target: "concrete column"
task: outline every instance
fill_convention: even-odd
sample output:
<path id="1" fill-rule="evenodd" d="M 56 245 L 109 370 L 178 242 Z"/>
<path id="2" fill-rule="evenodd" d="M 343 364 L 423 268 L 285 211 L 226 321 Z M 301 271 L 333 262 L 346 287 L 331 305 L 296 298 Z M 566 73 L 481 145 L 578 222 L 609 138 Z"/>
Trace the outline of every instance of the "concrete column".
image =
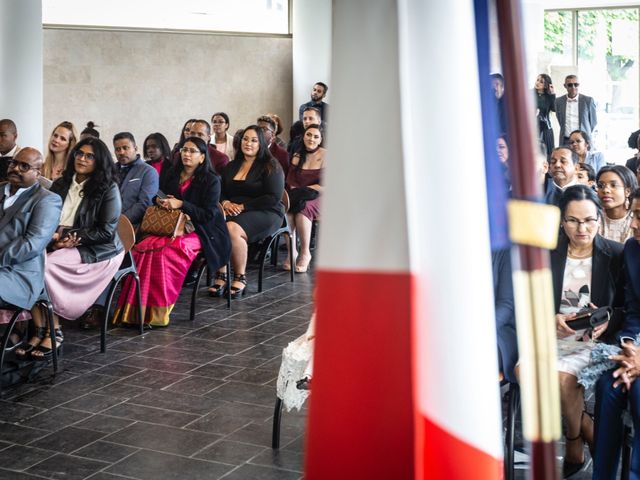
<path id="1" fill-rule="evenodd" d="M 301 104 L 310 101 L 310 94 L 313 84 L 319 81 L 326 83 L 329 87 L 329 92 L 325 100 L 330 104 L 331 86 L 330 70 L 331 58 L 332 14 L 332 0 L 297 0 L 291 3 L 292 14 L 293 106 L 293 121 L 298 120 L 298 109 Z"/>
<path id="2" fill-rule="evenodd" d="M 0 118 L 11 118 L 18 126 L 18 138 L 17 143 L 21 146 L 32 146 L 42 150 L 43 98 L 43 40 L 42 17 L 42 0 L 2 0 L 2 11 L 0 15 Z"/>

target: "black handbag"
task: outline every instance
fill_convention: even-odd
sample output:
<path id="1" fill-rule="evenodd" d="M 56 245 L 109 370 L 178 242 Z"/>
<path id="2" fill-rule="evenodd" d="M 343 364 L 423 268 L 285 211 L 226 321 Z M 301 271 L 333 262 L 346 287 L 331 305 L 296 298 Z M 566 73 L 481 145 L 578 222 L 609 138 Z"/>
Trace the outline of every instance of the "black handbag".
<path id="1" fill-rule="evenodd" d="M 316 190 L 308 187 L 303 187 L 299 188 L 295 188 L 289 191 L 290 206 L 289 211 L 291 213 L 298 213 L 304 209 L 307 200 L 312 200 L 318 197 L 320 193 Z"/>
<path id="2" fill-rule="evenodd" d="M 601 307 L 596 309 L 590 309 L 579 312 L 575 318 L 566 321 L 567 326 L 574 330 L 580 330 L 590 328 L 594 328 L 610 320 L 613 312 L 612 307 Z"/>

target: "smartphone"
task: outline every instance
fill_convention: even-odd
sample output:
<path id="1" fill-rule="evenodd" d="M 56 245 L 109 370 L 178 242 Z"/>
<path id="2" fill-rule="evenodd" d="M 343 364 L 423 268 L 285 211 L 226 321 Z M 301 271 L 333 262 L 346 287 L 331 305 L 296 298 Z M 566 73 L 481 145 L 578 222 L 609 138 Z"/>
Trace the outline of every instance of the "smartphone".
<path id="1" fill-rule="evenodd" d="M 158 189 L 157 195 L 156 193 L 157 198 L 163 199 L 167 198 L 167 196 L 163 191 L 159 190 Z"/>

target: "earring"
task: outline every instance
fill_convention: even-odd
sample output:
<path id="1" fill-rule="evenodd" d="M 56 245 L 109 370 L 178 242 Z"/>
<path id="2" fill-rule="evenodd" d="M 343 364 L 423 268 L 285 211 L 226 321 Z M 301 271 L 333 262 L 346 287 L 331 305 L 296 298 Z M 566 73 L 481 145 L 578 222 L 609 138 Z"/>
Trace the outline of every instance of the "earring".
<path id="1" fill-rule="evenodd" d="M 630 207 L 630 202 L 628 196 L 625 200 L 624 206 L 627 211 Z"/>

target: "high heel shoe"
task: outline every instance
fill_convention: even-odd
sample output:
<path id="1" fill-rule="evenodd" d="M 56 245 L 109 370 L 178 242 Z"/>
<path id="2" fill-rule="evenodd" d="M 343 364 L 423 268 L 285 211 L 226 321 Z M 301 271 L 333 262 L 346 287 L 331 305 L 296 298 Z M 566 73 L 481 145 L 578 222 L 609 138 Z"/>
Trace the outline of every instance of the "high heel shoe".
<path id="1" fill-rule="evenodd" d="M 214 282 L 217 280 L 222 280 L 223 282 L 222 284 L 218 284 L 214 283 L 214 285 L 208 289 L 209 296 L 214 297 L 223 297 L 225 293 L 226 289 L 226 283 L 228 279 L 228 274 L 225 272 L 216 272 Z"/>
<path id="2" fill-rule="evenodd" d="M 33 337 L 25 344 L 21 346 L 16 348 L 15 355 L 18 359 L 22 360 L 26 359 L 29 355 L 42 341 L 46 335 L 46 328 L 42 327 L 36 327 Z"/>
<path id="3" fill-rule="evenodd" d="M 563 479 L 569 478 L 582 470 L 585 464 L 584 456 L 582 462 L 570 462 L 566 460 L 566 453 L 565 455 L 565 459 L 563 462 Z M 566 437 L 566 442 L 580 441 L 582 446 L 583 442 L 581 435 L 579 433 L 577 436 L 572 438 Z"/>
<path id="4" fill-rule="evenodd" d="M 298 273 L 303 273 L 307 272 L 309 264 L 311 260 L 311 255 L 308 256 L 308 257 L 300 255 L 297 260 L 296 262 L 295 271 Z"/>
<path id="5" fill-rule="evenodd" d="M 45 361 L 52 357 L 53 352 L 53 348 L 46 347 L 42 346 L 42 342 L 31 351 L 31 359 L 35 361 Z M 64 338 L 62 331 L 59 327 L 54 330 L 53 340 L 55 341 L 55 347 L 58 353 L 60 352 Z"/>
<path id="6" fill-rule="evenodd" d="M 239 282 L 245 285 L 241 288 L 231 286 L 230 290 L 230 296 L 235 299 L 245 295 L 247 291 L 247 282 L 245 274 L 241 274 L 239 275 L 234 275 L 233 282 Z"/>

